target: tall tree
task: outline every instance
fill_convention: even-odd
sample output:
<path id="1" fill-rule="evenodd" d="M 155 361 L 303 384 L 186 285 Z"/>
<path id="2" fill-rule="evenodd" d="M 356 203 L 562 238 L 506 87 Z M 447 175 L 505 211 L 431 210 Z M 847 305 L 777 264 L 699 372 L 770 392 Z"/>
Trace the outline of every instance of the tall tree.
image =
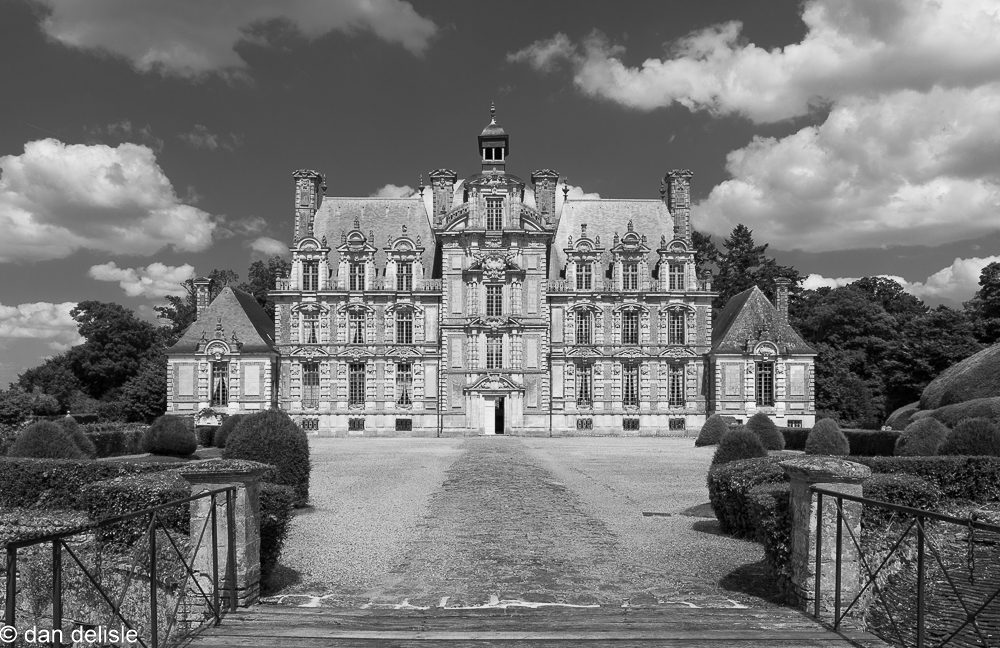
<path id="1" fill-rule="evenodd" d="M 18 376 L 17 384 L 25 391 L 32 392 L 45 393 L 55 398 L 58 403 L 57 409 L 64 412 L 70 408 L 70 403 L 83 388 L 83 384 L 74 373 L 70 353 L 66 352 L 47 359 L 41 365 L 27 370 Z"/>
<path id="2" fill-rule="evenodd" d="M 793 267 L 780 265 L 772 258 L 766 256 L 767 244 L 759 245 L 754 241 L 752 230 L 739 223 L 733 230 L 731 234 L 723 243 L 724 248 L 717 257 L 718 272 L 712 288 L 719 294 L 714 303 L 715 308 L 722 308 L 730 298 L 756 285 L 768 295 L 773 297 L 775 289 L 775 278 L 784 277 L 792 281 L 793 290 L 797 290 L 801 277 Z"/>
<path id="3" fill-rule="evenodd" d="M 167 320 L 168 337 L 167 344 L 173 344 L 195 320 L 197 316 L 197 296 L 193 278 L 180 283 L 186 293 L 181 296 L 168 295 L 166 299 L 167 305 L 153 307 L 160 319 Z M 206 277 L 211 280 L 209 288 L 209 302 L 215 299 L 222 290 L 229 285 L 236 287 L 239 282 L 239 274 L 229 269 L 213 269 Z"/>
<path id="4" fill-rule="evenodd" d="M 275 307 L 274 301 L 268 297 L 268 292 L 275 288 L 277 278 L 287 276 L 291 269 L 290 261 L 281 256 L 275 255 L 264 261 L 258 260 L 253 262 L 248 269 L 248 280 L 239 286 L 241 290 L 252 294 L 265 311 L 273 318 Z"/>
<path id="5" fill-rule="evenodd" d="M 974 324 L 978 338 L 983 343 L 989 345 L 1000 341 L 1000 262 L 992 262 L 985 267 L 981 273 L 979 281 L 980 288 L 972 299 L 964 304 L 967 313 Z"/>
<path id="6" fill-rule="evenodd" d="M 719 255 L 719 251 L 711 236 L 695 230 L 692 233 L 692 242 L 694 250 L 696 270 L 699 276 L 703 270 L 708 269 L 714 271 L 718 268 Z"/>

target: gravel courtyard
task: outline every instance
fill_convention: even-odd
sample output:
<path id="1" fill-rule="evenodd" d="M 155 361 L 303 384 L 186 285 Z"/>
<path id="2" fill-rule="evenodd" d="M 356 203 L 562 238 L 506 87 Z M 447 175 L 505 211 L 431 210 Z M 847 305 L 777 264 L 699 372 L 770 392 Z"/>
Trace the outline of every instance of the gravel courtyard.
<path id="1" fill-rule="evenodd" d="M 762 553 L 760 545 L 720 535 L 707 503 L 705 476 L 714 448 L 694 448 L 690 438 L 552 438 L 483 437 L 450 439 L 312 439 L 311 507 L 297 512 L 282 559 L 282 587 L 271 600 L 287 604 L 346 607 L 439 606 L 479 606 L 509 600 L 579 605 L 672 604 L 722 607 L 770 605 L 759 594 Z"/>

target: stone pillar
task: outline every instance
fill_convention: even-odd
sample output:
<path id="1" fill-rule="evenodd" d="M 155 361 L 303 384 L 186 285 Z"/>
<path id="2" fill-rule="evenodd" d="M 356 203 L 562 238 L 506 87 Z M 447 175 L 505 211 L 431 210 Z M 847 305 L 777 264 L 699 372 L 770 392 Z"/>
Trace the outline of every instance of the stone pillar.
<path id="1" fill-rule="evenodd" d="M 847 495 L 858 496 L 862 495 L 862 481 L 871 475 L 871 469 L 863 465 L 837 458 L 824 456 L 805 456 L 784 461 L 780 464 L 790 479 L 791 545 L 790 549 L 791 597 L 798 606 L 812 613 L 815 601 L 816 551 L 817 528 L 822 528 L 822 543 L 820 555 L 821 580 L 820 609 L 826 618 L 833 614 L 835 597 L 837 513 L 836 500 L 831 496 L 823 496 L 822 520 L 817 520 L 817 495 L 810 490 L 813 485 Z M 860 540 L 862 504 L 845 500 L 843 504 L 841 565 L 841 591 L 842 611 L 854 599 L 860 587 L 860 566 L 859 555 L 847 528 Z"/>
<path id="2" fill-rule="evenodd" d="M 271 468 L 265 464 L 242 460 L 213 460 L 195 464 L 181 474 L 191 484 L 191 496 L 230 486 L 237 486 L 233 503 L 235 557 L 235 584 L 237 604 L 244 608 L 256 602 L 260 592 L 260 507 L 259 498 L 261 477 Z M 211 519 L 212 497 L 206 497 L 190 502 L 190 529 L 192 548 L 202 539 L 193 561 L 193 569 L 206 593 L 211 594 L 212 562 Z M 226 494 L 216 494 L 216 553 L 218 560 L 220 595 L 225 605 L 229 584 L 227 578 L 229 561 L 228 540 L 227 505 Z"/>

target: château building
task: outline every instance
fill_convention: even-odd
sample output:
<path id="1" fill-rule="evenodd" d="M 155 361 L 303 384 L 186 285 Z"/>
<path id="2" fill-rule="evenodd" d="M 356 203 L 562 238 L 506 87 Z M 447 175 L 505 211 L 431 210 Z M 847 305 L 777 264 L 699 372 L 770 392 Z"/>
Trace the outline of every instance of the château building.
<path id="1" fill-rule="evenodd" d="M 326 435 L 587 434 L 679 434 L 695 432 L 714 411 L 742 420 L 762 410 L 779 425 L 811 426 L 814 419 L 813 352 L 787 321 L 788 285 L 779 283 L 774 305 L 757 287 L 736 296 L 713 318 L 711 275 L 696 273 L 690 213 L 690 170 L 670 171 L 662 180 L 657 199 L 573 199 L 553 169 L 531 171 L 530 184 L 507 170 L 511 141 L 491 110 L 491 121 L 478 137 L 480 170 L 460 181 L 458 172 L 443 167 L 429 173 L 429 185 L 407 198 L 327 196 L 323 174 L 309 170 L 296 171 L 291 271 L 270 294 L 276 305 L 273 322 L 250 296 L 227 288 L 208 305 L 208 281 L 198 280 L 198 319 L 168 354 L 168 412 L 194 414 L 208 408 L 234 413 L 276 406 L 286 411 L 306 429 Z"/>

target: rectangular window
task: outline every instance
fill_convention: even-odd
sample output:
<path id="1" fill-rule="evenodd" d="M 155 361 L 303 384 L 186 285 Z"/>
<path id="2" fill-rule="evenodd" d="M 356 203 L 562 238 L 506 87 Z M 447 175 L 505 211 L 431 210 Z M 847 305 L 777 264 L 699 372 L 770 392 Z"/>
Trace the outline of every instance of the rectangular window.
<path id="1" fill-rule="evenodd" d="M 668 312 L 668 344 L 673 345 L 681 345 L 685 344 L 685 318 L 686 314 L 684 311 L 675 309 Z"/>
<path id="2" fill-rule="evenodd" d="M 787 422 L 787 428 L 802 428 L 803 424 L 802 420 L 794 419 L 788 419 Z"/>
<path id="3" fill-rule="evenodd" d="M 579 430 L 593 430 L 593 418 L 581 418 L 576 421 L 578 431 Z"/>
<path id="4" fill-rule="evenodd" d="M 303 431 L 308 433 L 311 432 L 318 432 L 319 426 L 319 419 L 314 417 L 308 417 L 301 419 L 300 424 Z"/>
<path id="5" fill-rule="evenodd" d="M 319 342 L 319 314 L 316 312 L 305 312 L 301 314 L 302 320 L 302 342 L 308 344 L 315 344 Z"/>
<path id="6" fill-rule="evenodd" d="M 413 266 L 412 262 L 399 262 L 397 265 L 396 275 L 397 291 L 412 291 L 413 287 Z"/>
<path id="7" fill-rule="evenodd" d="M 229 361 L 215 361 L 211 363 L 211 374 L 210 379 L 211 391 L 210 406 L 227 406 L 229 395 Z"/>
<path id="8" fill-rule="evenodd" d="M 486 284 L 486 315 L 489 317 L 498 317 L 502 315 L 502 285 L 494 284 Z"/>
<path id="9" fill-rule="evenodd" d="M 349 315 L 348 344 L 364 344 L 365 340 L 366 314 L 363 310 L 350 310 Z"/>
<path id="10" fill-rule="evenodd" d="M 314 291 L 318 290 L 319 265 L 318 261 L 307 260 L 302 262 L 303 291 Z"/>
<path id="11" fill-rule="evenodd" d="M 586 262 L 581 262 L 576 264 L 576 286 L 577 290 L 591 290 L 592 286 L 592 263 Z"/>
<path id="12" fill-rule="evenodd" d="M 668 267 L 668 272 L 669 290 L 676 291 L 684 290 L 684 265 L 680 263 L 670 263 Z"/>
<path id="13" fill-rule="evenodd" d="M 361 262 L 353 262 L 350 264 L 349 279 L 349 289 L 352 291 L 363 291 L 365 288 L 365 264 Z"/>
<path id="14" fill-rule="evenodd" d="M 318 362 L 307 362 L 302 364 L 302 399 L 303 407 L 313 409 L 318 408 L 320 395 L 319 366 Z"/>
<path id="15" fill-rule="evenodd" d="M 674 407 L 684 406 L 685 402 L 684 375 L 684 367 L 681 365 L 670 365 L 668 377 L 668 402 L 669 406 Z"/>
<path id="16" fill-rule="evenodd" d="M 502 368 L 502 336 L 487 336 L 486 363 L 486 369 L 498 369 Z"/>
<path id="17" fill-rule="evenodd" d="M 767 361 L 761 361 L 756 363 L 756 403 L 760 406 L 774 406 L 774 363 Z"/>
<path id="18" fill-rule="evenodd" d="M 348 421 L 348 431 L 363 431 L 365 428 L 365 418 L 350 418 Z"/>
<path id="19" fill-rule="evenodd" d="M 668 429 L 674 431 L 686 430 L 686 420 L 683 418 L 670 418 L 668 421 Z"/>
<path id="20" fill-rule="evenodd" d="M 364 405 L 366 400 L 366 367 L 364 363 L 351 363 L 349 366 L 349 405 Z"/>
<path id="21" fill-rule="evenodd" d="M 412 404 L 412 392 L 413 376 L 412 363 L 397 363 L 396 384 L 397 404 L 404 405 L 408 405 Z"/>
<path id="22" fill-rule="evenodd" d="M 413 344 L 413 312 L 409 310 L 405 311 L 397 311 L 396 318 L 396 342 L 399 344 Z"/>
<path id="23" fill-rule="evenodd" d="M 395 418 L 395 431 L 412 431 L 412 419 L 406 418 Z"/>
<path id="24" fill-rule="evenodd" d="M 589 364 L 582 364 L 577 366 L 576 374 L 577 392 L 577 405 L 588 407 L 592 405 L 593 399 L 593 367 Z"/>
<path id="25" fill-rule="evenodd" d="M 622 427 L 623 431 L 638 431 L 640 428 L 640 419 L 636 418 L 624 418 L 622 421 Z"/>
<path id="26" fill-rule="evenodd" d="M 639 286 L 638 276 L 638 263 L 634 262 L 625 262 L 622 266 L 622 270 L 623 290 L 630 291 L 638 290 Z"/>
<path id="27" fill-rule="evenodd" d="M 576 321 L 576 344 L 592 344 L 593 313 L 586 311 L 578 311 Z"/>
<path id="28" fill-rule="evenodd" d="M 631 345 L 639 344 L 639 311 L 635 310 L 622 311 L 622 344 Z"/>
<path id="29" fill-rule="evenodd" d="M 487 225 L 486 229 L 499 231 L 503 229 L 503 198 L 498 198 L 489 197 L 486 199 L 487 213 Z"/>
<path id="30" fill-rule="evenodd" d="M 179 396 L 195 396 L 196 373 L 197 369 L 195 365 L 191 364 L 181 364 L 177 366 L 176 393 Z"/>
<path id="31" fill-rule="evenodd" d="M 637 364 L 627 364 L 622 366 L 623 381 L 622 400 L 623 406 L 629 406 L 634 407 L 639 405 L 639 368 Z"/>

